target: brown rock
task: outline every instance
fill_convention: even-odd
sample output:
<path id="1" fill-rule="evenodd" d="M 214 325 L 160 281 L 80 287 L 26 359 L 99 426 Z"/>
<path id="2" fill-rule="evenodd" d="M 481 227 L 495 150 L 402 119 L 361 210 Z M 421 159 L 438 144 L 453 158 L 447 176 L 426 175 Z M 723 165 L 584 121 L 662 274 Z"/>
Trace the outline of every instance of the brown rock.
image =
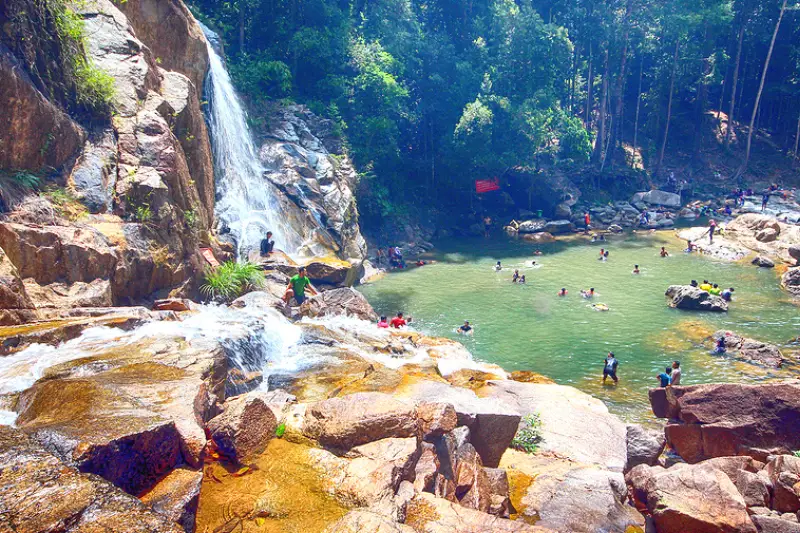
<path id="1" fill-rule="evenodd" d="M 345 449 L 382 439 L 393 437 L 401 438 L 415 436 L 417 432 L 417 417 L 415 408 L 388 395 L 379 393 L 358 393 L 338 398 L 333 398 L 319 402 L 308 409 L 303 430 L 308 437 L 318 440 L 321 445 Z"/>
<path id="2" fill-rule="evenodd" d="M 555 383 L 553 380 L 543 375 L 530 371 L 514 371 L 509 374 L 509 378 L 515 381 L 530 383 L 546 384 Z"/>
<path id="3" fill-rule="evenodd" d="M 491 486 L 486 472 L 483 468 L 481 460 L 474 447 L 469 443 L 464 443 L 456 449 L 455 460 L 455 494 L 457 499 L 462 506 L 484 512 L 488 512 L 491 505 Z"/>
<path id="4" fill-rule="evenodd" d="M 0 527 L 4 531 L 12 531 L 20 533 L 35 533 L 49 531 L 57 531 L 67 533 L 97 533 L 105 531 L 124 531 L 128 533 L 182 533 L 182 529 L 171 521 L 155 513 L 138 500 L 106 481 L 92 475 L 82 474 L 76 469 L 63 463 L 36 444 L 21 432 L 7 426 L 0 426 L 0 498 L 3 510 Z"/>
<path id="5" fill-rule="evenodd" d="M 172 522 L 179 524 L 185 531 L 190 533 L 195 530 L 195 518 L 203 477 L 203 470 L 196 471 L 181 467 L 171 472 L 148 492 L 140 497 L 141 501 L 152 509 Z"/>
<path id="6" fill-rule="evenodd" d="M 658 466 L 652 467 L 641 465 L 634 468 L 625 478 L 632 489 L 634 498 L 652 514 L 658 533 L 684 533 L 689 531 L 700 533 L 755 533 L 756 529 L 748 515 L 744 501 L 727 475 L 723 472 L 709 465 L 677 465 L 668 469 Z"/>
<path id="7" fill-rule="evenodd" d="M 35 282 L 31 277 L 24 281 L 26 291 L 38 309 L 51 308 L 57 308 L 61 309 L 83 307 L 113 307 L 113 297 L 109 280 L 96 279 L 89 283 L 78 281 L 69 285 L 57 282 L 42 286 Z"/>
<path id="8" fill-rule="evenodd" d="M 788 269 L 782 276 L 781 279 L 781 286 L 789 292 L 796 295 L 800 295 L 800 267 Z"/>
<path id="9" fill-rule="evenodd" d="M 153 310 L 163 310 L 180 312 L 185 311 L 191 311 L 193 303 L 189 300 L 180 298 L 170 298 L 166 299 L 162 299 L 156 300 L 153 304 Z"/>
<path id="10" fill-rule="evenodd" d="M 414 488 L 416 492 L 429 492 L 433 493 L 434 489 L 436 476 L 440 466 L 434 445 L 430 443 L 424 442 L 421 445 L 421 452 L 420 457 L 415 467 L 415 473 Z"/>
<path id="11" fill-rule="evenodd" d="M 759 533 L 800 533 L 800 523 L 793 521 L 789 521 L 779 517 L 771 516 L 755 515 L 751 517 Z"/>
<path id="12" fill-rule="evenodd" d="M 417 414 L 419 421 L 421 434 L 424 440 L 429 440 L 441 436 L 455 429 L 457 422 L 457 415 L 452 405 L 444 403 L 422 402 L 417 407 Z"/>
<path id="13" fill-rule="evenodd" d="M 361 293 L 351 288 L 340 288 L 324 292 L 305 301 L 300 307 L 300 314 L 314 318 L 330 316 L 351 315 L 364 320 L 377 321 L 378 317 L 371 305 Z"/>
<path id="14" fill-rule="evenodd" d="M 771 508 L 783 513 L 787 512 L 796 513 L 800 510 L 800 457 L 796 457 L 791 455 L 779 455 L 770 460 L 765 469 L 773 486 L 774 494 Z"/>
<path id="15" fill-rule="evenodd" d="M 726 355 L 733 355 L 745 361 L 774 368 L 780 368 L 784 361 L 783 355 L 777 346 L 752 339 L 743 337 L 731 331 L 722 330 L 714 333 L 712 337 L 715 342 L 724 336 L 726 344 Z"/>
<path id="16" fill-rule="evenodd" d="M 208 422 L 208 427 L 211 437 L 221 453 L 234 460 L 241 463 L 264 450 L 270 439 L 274 437 L 277 424 L 276 418 L 273 412 L 257 393 L 248 393 L 226 400 L 222 413 Z"/>
<path id="17" fill-rule="evenodd" d="M 509 494 L 509 482 L 506 470 L 498 468 L 488 468 L 484 467 L 483 469 L 486 475 L 488 481 L 491 498 L 488 512 L 493 515 L 505 518 L 509 517 L 511 506 Z"/>
<path id="18" fill-rule="evenodd" d="M 666 444 L 666 440 L 663 431 L 649 430 L 637 424 L 629 424 L 627 427 L 626 437 L 627 451 L 627 460 L 625 472 L 640 464 L 655 465 L 664 449 Z"/>
<path id="19" fill-rule="evenodd" d="M 755 507 L 764 507 L 770 505 L 770 492 L 771 484 L 766 476 L 762 476 L 745 470 L 739 470 L 736 475 L 732 480 L 743 498 L 748 508 Z"/>
<path id="20" fill-rule="evenodd" d="M 15 266 L 9 259 L 1 247 L 0 249 L 0 308 L 7 309 L 21 309 L 30 310 L 34 309 L 34 305 L 27 293 L 24 285 Z"/>
<path id="21" fill-rule="evenodd" d="M 665 428 L 668 441 L 687 462 L 697 462 L 707 458 L 748 455 L 762 461 L 770 454 L 787 453 L 800 448 L 800 433 L 789 428 L 800 427 L 800 384 L 786 382 L 755 385 L 717 384 L 667 388 L 665 394 L 651 395 L 651 402 L 657 415 L 667 415 L 676 421 Z M 653 401 L 656 396 L 661 399 Z"/>
<path id="22" fill-rule="evenodd" d="M 679 309 L 698 311 L 723 312 L 728 312 L 728 303 L 720 297 L 711 294 L 698 288 L 689 286 L 673 285 L 668 288 L 665 294 L 669 299 L 668 306 Z"/>
<path id="23" fill-rule="evenodd" d="M 774 242 L 778 237 L 780 230 L 771 227 L 760 230 L 755 236 L 756 240 L 757 240 L 763 243 L 767 243 Z"/>
<path id="24" fill-rule="evenodd" d="M 336 286 L 351 286 L 360 278 L 358 265 L 354 265 L 348 262 L 333 258 L 316 258 L 305 264 L 309 277 L 314 283 L 318 283 Z"/>
<path id="25" fill-rule="evenodd" d="M 405 523 L 419 533 L 555 533 L 545 528 L 529 525 L 521 521 L 512 521 L 463 507 L 427 493 L 420 493 L 409 503 Z"/>
<path id="26" fill-rule="evenodd" d="M 414 529 L 410 527 L 396 522 L 378 513 L 372 512 L 368 510 L 357 509 L 351 511 L 326 529 L 325 533 L 414 533 Z"/>

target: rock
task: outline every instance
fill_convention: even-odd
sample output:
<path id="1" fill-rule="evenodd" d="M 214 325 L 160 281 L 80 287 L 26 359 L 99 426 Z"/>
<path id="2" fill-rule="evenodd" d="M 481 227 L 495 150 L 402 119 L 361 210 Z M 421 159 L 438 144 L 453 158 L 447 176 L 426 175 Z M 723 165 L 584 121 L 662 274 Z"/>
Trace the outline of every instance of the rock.
<path id="1" fill-rule="evenodd" d="M 454 473 L 455 497 L 462 506 L 484 512 L 488 512 L 491 505 L 491 486 L 486 472 L 483 468 L 481 459 L 474 447 L 469 442 L 459 445 L 455 452 Z"/>
<path id="2" fill-rule="evenodd" d="M 365 297 L 359 292 L 351 288 L 341 288 L 323 292 L 308 299 L 300 307 L 300 315 L 316 318 L 330 316 L 351 315 L 364 320 L 377 321 L 378 317 L 374 310 Z"/>
<path id="3" fill-rule="evenodd" d="M 509 482 L 506 470 L 498 468 L 488 468 L 484 467 L 483 469 L 486 475 L 488 481 L 490 496 L 489 514 L 505 518 L 509 518 L 511 507 L 509 492 Z"/>
<path id="4" fill-rule="evenodd" d="M 729 476 L 742 496 L 748 508 L 755 507 L 764 507 L 770 504 L 771 485 L 766 477 L 755 473 L 744 470 L 739 470 L 734 477 Z"/>
<path id="5" fill-rule="evenodd" d="M 97 308 L 113 306 L 113 298 L 110 281 L 106 280 L 96 279 L 89 283 L 76 282 L 69 285 L 57 282 L 42 287 L 31 278 L 24 280 L 26 291 L 38 309 L 53 308 L 64 309 L 68 308 L 87 307 Z"/>
<path id="6" fill-rule="evenodd" d="M 536 219 L 532 220 L 523 221 L 519 226 L 518 231 L 521 234 L 529 234 L 536 233 L 544 231 L 547 221 L 540 219 Z"/>
<path id="7" fill-rule="evenodd" d="M 544 232 L 556 235 L 560 234 L 569 233 L 574 230 L 574 225 L 568 220 L 554 220 L 546 223 L 542 229 Z"/>
<path id="8" fill-rule="evenodd" d="M 772 508 L 780 512 L 797 513 L 800 509 L 800 457 L 796 457 L 792 455 L 779 455 L 769 461 L 765 469 L 773 486 L 773 493 Z"/>
<path id="9" fill-rule="evenodd" d="M 0 308 L 5 309 L 17 309 L 32 310 L 35 308 L 33 303 L 29 296 L 16 268 L 1 247 L 0 249 Z"/>
<path id="10" fill-rule="evenodd" d="M 800 424 L 800 384 L 790 382 L 753 385 L 727 384 L 715 384 L 667 388 L 661 399 L 651 402 L 657 416 L 667 416 L 675 421 L 666 427 L 667 440 L 679 455 L 688 462 L 697 462 L 706 458 L 745 455 L 764 461 L 768 455 L 792 452 L 800 448 L 800 434 L 792 429 Z"/>
<path id="11" fill-rule="evenodd" d="M 653 190 L 642 193 L 637 193 L 633 198 L 631 202 L 634 205 L 639 202 L 643 202 L 650 205 L 662 206 L 676 209 L 681 207 L 681 199 L 680 195 L 658 190 Z"/>
<path id="12" fill-rule="evenodd" d="M 753 515 L 751 518 L 759 533 L 800 533 L 800 524 L 782 519 L 777 517 L 771 516 Z"/>
<path id="13" fill-rule="evenodd" d="M 83 143 L 85 136 L 83 129 L 58 107 L 54 105 L 38 90 L 34 82 L 26 72 L 27 70 L 7 47 L 0 43 L 0 105 L 5 111 L 0 118 L 0 130 L 2 137 L 0 144 L 0 168 L 36 172 L 45 167 L 59 168 L 78 151 Z"/>
<path id="14" fill-rule="evenodd" d="M 324 446 L 345 449 L 382 439 L 411 437 L 417 435 L 417 414 L 413 406 L 400 401 L 389 395 L 378 393 L 357 393 L 342 397 L 325 400 L 311 406 L 306 413 L 303 429 L 305 435 L 320 442 Z"/>
<path id="15" fill-rule="evenodd" d="M 325 284 L 339 287 L 344 286 L 352 286 L 360 277 L 360 265 L 354 265 L 346 261 L 330 258 L 317 258 L 305 264 L 309 278 L 315 283 Z"/>
<path id="16" fill-rule="evenodd" d="M 183 533 L 182 529 L 173 522 L 155 513 L 140 501 L 99 477 L 81 473 L 77 469 L 63 463 L 35 443 L 20 431 L 7 426 L 0 426 L 0 499 L 3 509 L 2 522 L 4 531 L 31 532 L 57 531 L 68 533 L 103 531 L 124 531 L 128 533 Z"/>
<path id="17" fill-rule="evenodd" d="M 772 268 L 776 265 L 772 260 L 767 257 L 759 255 L 752 260 L 751 264 L 764 268 Z"/>
<path id="18" fill-rule="evenodd" d="M 478 452 L 485 466 L 496 467 L 499 463 L 500 459 L 515 435 L 521 418 L 519 413 L 508 407 L 490 399 L 480 398 L 470 390 L 453 387 L 445 383 L 426 381 L 421 381 L 403 389 L 400 396 L 416 401 L 422 401 L 434 398 L 438 401 L 453 405 L 456 412 L 459 426 L 468 426 L 471 434 L 470 441 Z"/>
<path id="19" fill-rule="evenodd" d="M 541 383 L 546 384 L 551 383 L 555 383 L 553 380 L 543 375 L 530 371 L 514 371 L 509 374 L 508 378 L 516 381 L 528 383 Z"/>
<path id="20" fill-rule="evenodd" d="M 788 269 L 781 277 L 781 286 L 786 290 L 795 295 L 800 295 L 800 267 Z"/>
<path id="21" fill-rule="evenodd" d="M 222 413 L 208 422 L 208 428 L 210 435 L 220 452 L 232 460 L 241 463 L 263 451 L 267 445 L 269 440 L 274 437 L 277 423 L 274 413 L 257 393 L 248 393 L 226 400 Z"/>
<path id="22" fill-rule="evenodd" d="M 747 512 L 744 500 L 728 476 L 723 472 L 707 465 L 676 465 L 668 469 L 658 466 L 639 465 L 629 472 L 626 478 L 635 500 L 652 514 L 657 532 L 662 533 L 706 532 L 711 533 L 755 533 L 756 529 Z"/>
<path id="23" fill-rule="evenodd" d="M 521 238 L 526 241 L 530 242 L 539 243 L 551 243 L 556 241 L 556 238 L 550 233 L 542 231 L 543 232 L 539 232 L 531 234 L 521 234 Z"/>
<path id="24" fill-rule="evenodd" d="M 195 518 L 203 477 L 203 470 L 196 471 L 185 468 L 176 468 L 147 493 L 141 497 L 141 501 L 156 512 L 169 520 L 178 524 L 187 532 L 195 532 Z"/>
<path id="25" fill-rule="evenodd" d="M 756 234 L 755 239 L 763 243 L 767 243 L 774 242 L 778 237 L 780 231 L 773 228 L 766 228 L 761 230 Z"/>
<path id="26" fill-rule="evenodd" d="M 620 225 L 616 224 L 612 224 L 608 227 L 608 231 L 609 231 L 613 233 L 622 233 L 623 229 Z"/>
<path id="27" fill-rule="evenodd" d="M 793 244 L 788 247 L 787 252 L 789 256 L 800 264 L 800 244 Z"/>
<path id="28" fill-rule="evenodd" d="M 455 429 L 457 422 L 457 415 L 455 410 L 452 405 L 444 403 L 422 402 L 417 407 L 417 415 L 419 420 L 420 430 L 423 439 L 428 441 L 441 436 Z"/>
<path id="29" fill-rule="evenodd" d="M 582 463 L 601 465 L 609 469 L 621 472 L 625 466 L 627 457 L 626 440 L 626 427 L 617 417 L 609 413 L 604 403 L 572 387 L 553 384 L 522 383 L 510 380 L 490 382 L 477 392 L 480 397 L 493 400 L 495 404 L 502 404 L 524 416 L 536 413 L 540 417 L 542 441 L 538 448 L 543 452 L 550 452 Z M 590 425 L 593 429 L 591 434 L 583 430 Z"/>
<path id="30" fill-rule="evenodd" d="M 194 304 L 190 300 L 182 298 L 169 298 L 165 299 L 160 299 L 153 302 L 153 310 L 165 310 L 179 312 L 188 311 L 192 310 Z"/>
<path id="31" fill-rule="evenodd" d="M 570 219 L 572 215 L 572 211 L 571 206 L 567 203 L 562 202 L 556 206 L 554 214 L 557 219 Z"/>
<path id="32" fill-rule="evenodd" d="M 663 431 L 648 430 L 637 424 L 629 424 L 627 427 L 627 463 L 625 469 L 627 471 L 640 464 L 645 464 L 651 466 L 655 465 L 664 449 L 666 444 L 666 440 Z"/>
<path id="33" fill-rule="evenodd" d="M 669 306 L 674 308 L 687 310 L 720 312 L 727 312 L 728 308 L 727 302 L 720 297 L 711 294 L 698 288 L 687 286 L 673 285 L 668 288 L 665 294 L 670 299 Z"/>
<path id="34" fill-rule="evenodd" d="M 418 533 L 555 533 L 550 530 L 543 528 L 526 524 L 521 521 L 512 521 L 463 507 L 427 493 L 422 493 L 415 496 L 408 505 L 405 523 Z"/>
<path id="35" fill-rule="evenodd" d="M 754 364 L 764 365 L 773 368 L 781 368 L 784 361 L 783 355 L 777 346 L 740 336 L 730 331 L 722 330 L 714 333 L 712 338 L 716 341 L 724 336 L 726 344 L 726 355 L 732 353 L 738 358 Z"/>
<path id="36" fill-rule="evenodd" d="M 114 184 L 116 180 L 117 170 L 117 150 L 113 129 L 109 128 L 98 135 L 94 136 L 86 141 L 81 154 L 73 167 L 68 180 L 68 184 L 74 190 L 76 195 L 91 213 L 110 213 L 112 209 Z"/>
<path id="37" fill-rule="evenodd" d="M 416 492 L 434 492 L 434 484 L 440 465 L 434 445 L 430 443 L 424 442 L 421 445 L 421 452 L 420 457 L 415 467 L 415 473 L 414 488 Z"/>
<path id="38" fill-rule="evenodd" d="M 351 511 L 326 529 L 324 533 L 414 533 L 414 529 L 403 524 L 400 524 L 380 514 L 366 510 L 357 509 Z"/>

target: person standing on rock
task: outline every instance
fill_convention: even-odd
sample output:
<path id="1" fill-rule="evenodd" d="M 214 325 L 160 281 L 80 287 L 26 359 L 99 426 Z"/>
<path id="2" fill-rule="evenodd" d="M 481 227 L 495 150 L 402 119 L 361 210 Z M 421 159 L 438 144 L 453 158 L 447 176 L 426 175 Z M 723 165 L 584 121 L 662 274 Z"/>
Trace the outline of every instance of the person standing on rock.
<path id="1" fill-rule="evenodd" d="M 680 385 L 681 375 L 682 374 L 679 361 L 675 360 L 672 364 L 671 383 L 672 386 L 676 386 Z"/>
<path id="2" fill-rule="evenodd" d="M 708 232 L 709 238 L 709 243 L 713 245 L 713 238 L 717 225 L 715 220 L 711 219 L 709 222 L 709 228 Z"/>
<path id="3" fill-rule="evenodd" d="M 293 297 L 299 306 L 306 300 L 305 291 L 309 290 L 312 295 L 317 295 L 318 291 L 311 285 L 311 281 L 307 276 L 306 267 L 300 267 L 297 274 L 291 277 L 287 286 L 283 299 L 288 305 Z"/>
<path id="4" fill-rule="evenodd" d="M 769 193 L 765 192 L 762 197 L 762 202 L 761 211 L 764 212 L 767 206 L 769 199 Z"/>
<path id="5" fill-rule="evenodd" d="M 607 378 L 611 377 L 615 384 L 618 383 L 618 379 L 616 373 L 618 365 L 618 362 L 615 357 L 613 352 L 609 352 L 604 362 L 603 377 L 603 383 L 605 384 Z"/>
<path id="6" fill-rule="evenodd" d="M 591 227 L 591 219 L 590 215 L 588 211 L 586 211 L 585 213 L 584 211 L 584 216 L 585 232 L 587 233 L 590 231 Z"/>
<path id="7" fill-rule="evenodd" d="M 266 257 L 270 255 L 273 252 L 275 243 L 272 239 L 273 235 L 271 231 L 268 231 L 265 238 L 261 241 L 260 246 L 260 252 L 261 256 Z"/>

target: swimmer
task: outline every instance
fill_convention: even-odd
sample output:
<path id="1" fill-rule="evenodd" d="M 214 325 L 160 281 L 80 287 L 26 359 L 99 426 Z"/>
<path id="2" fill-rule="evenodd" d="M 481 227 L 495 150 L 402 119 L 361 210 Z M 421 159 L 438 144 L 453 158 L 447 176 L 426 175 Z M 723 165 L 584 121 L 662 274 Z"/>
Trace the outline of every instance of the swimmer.
<path id="1" fill-rule="evenodd" d="M 521 284 L 525 284 L 526 282 L 526 277 L 527 276 L 523 275 L 519 278 L 518 283 Z"/>
<path id="2" fill-rule="evenodd" d="M 666 251 L 665 247 L 662 246 L 660 251 L 660 255 L 662 258 L 670 256 L 668 255 L 670 254 Z"/>
<path id="3" fill-rule="evenodd" d="M 582 290 L 581 293 L 584 298 L 589 299 L 594 297 L 595 295 L 595 290 L 594 288 L 590 288 L 587 292 L 587 290 Z"/>
<path id="4" fill-rule="evenodd" d="M 514 272 L 512 279 L 512 283 L 516 283 L 519 280 L 520 276 L 519 271 L 517 268 Z"/>
<path id="5" fill-rule="evenodd" d="M 720 294 L 720 295 L 724 300 L 728 302 L 732 301 L 733 291 L 734 293 L 734 289 L 735 288 L 731 287 L 728 289 L 722 290 Z"/>
<path id="6" fill-rule="evenodd" d="M 558 296 L 563 297 L 567 296 L 568 292 L 566 289 L 567 288 L 563 288 L 558 292 Z"/>
<path id="7" fill-rule="evenodd" d="M 610 310 L 610 308 L 605 304 L 602 303 L 592 304 L 592 309 L 596 311 L 605 312 Z"/>
<path id="8" fill-rule="evenodd" d="M 377 327 L 383 329 L 389 328 L 389 324 L 386 316 L 382 316 L 381 315 L 380 320 L 377 324 Z"/>
<path id="9" fill-rule="evenodd" d="M 697 246 L 693 244 L 691 240 L 687 240 L 687 247 L 685 250 L 686 253 L 691 253 L 695 251 L 696 247 Z"/>
<path id="10" fill-rule="evenodd" d="M 494 269 L 496 272 L 502 270 L 502 268 L 501 261 L 497 261 L 496 265 L 495 265 Z"/>
<path id="11" fill-rule="evenodd" d="M 537 268 L 542 265 L 540 264 L 538 264 L 535 260 L 531 262 L 531 266 Z"/>
<path id="12" fill-rule="evenodd" d="M 632 274 L 640 274 L 640 271 L 638 263 L 637 265 L 634 265 L 634 270 L 633 268 Z"/>
<path id="13" fill-rule="evenodd" d="M 604 260 L 605 256 L 606 257 L 604 248 L 601 248 L 600 251 L 598 260 Z"/>
<path id="14" fill-rule="evenodd" d="M 543 252 L 541 250 L 537 249 L 534 253 L 535 256 L 539 256 L 543 255 Z"/>
<path id="15" fill-rule="evenodd" d="M 604 252 L 603 261 L 606 261 L 608 259 L 609 255 L 609 251 L 607 250 Z"/>
<path id="16" fill-rule="evenodd" d="M 469 321 L 465 321 L 463 325 L 459 327 L 457 331 L 459 334 L 468 335 L 472 335 L 474 330 L 472 326 L 470 325 Z"/>
<path id="17" fill-rule="evenodd" d="M 726 343 L 724 335 L 718 339 L 716 343 L 715 347 L 711 352 L 711 354 L 716 355 L 721 355 L 726 353 Z"/>

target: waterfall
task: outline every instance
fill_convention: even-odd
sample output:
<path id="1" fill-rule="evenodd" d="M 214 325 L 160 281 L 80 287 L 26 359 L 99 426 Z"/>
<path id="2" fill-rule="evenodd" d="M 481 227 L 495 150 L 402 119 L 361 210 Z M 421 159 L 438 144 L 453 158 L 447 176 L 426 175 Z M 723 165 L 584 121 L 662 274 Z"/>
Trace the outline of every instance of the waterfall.
<path id="1" fill-rule="evenodd" d="M 302 246 L 303 240 L 281 214 L 282 210 L 277 188 L 264 177 L 265 169 L 260 161 L 257 148 L 247 122 L 247 115 L 243 105 L 235 91 L 228 72 L 221 57 L 213 47 L 211 42 L 219 42 L 218 36 L 207 27 L 202 26 L 208 42 L 209 68 L 205 83 L 205 92 L 209 105 L 206 112 L 209 125 L 215 170 L 216 194 L 215 214 L 219 224 L 230 232 L 236 243 L 239 257 L 246 258 L 250 250 L 257 250 L 267 230 L 273 232 L 276 247 L 292 255 Z"/>

